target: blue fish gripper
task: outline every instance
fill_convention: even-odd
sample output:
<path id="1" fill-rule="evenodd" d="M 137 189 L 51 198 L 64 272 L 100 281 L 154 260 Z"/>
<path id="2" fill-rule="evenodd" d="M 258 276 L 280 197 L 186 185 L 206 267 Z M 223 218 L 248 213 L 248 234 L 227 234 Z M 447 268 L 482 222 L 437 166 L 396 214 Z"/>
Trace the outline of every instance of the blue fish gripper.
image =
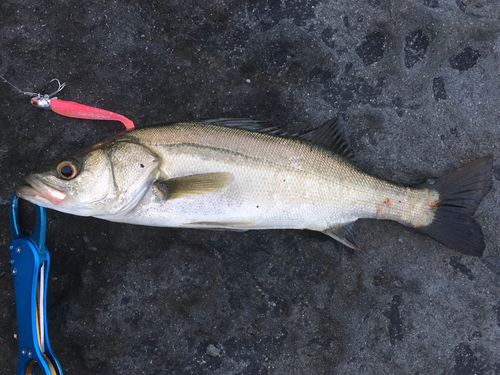
<path id="1" fill-rule="evenodd" d="M 36 206 L 36 222 L 33 236 L 24 236 L 20 230 L 18 214 L 18 197 L 13 193 L 11 200 L 10 213 L 9 217 L 12 240 L 10 244 L 10 258 L 12 274 L 14 279 L 18 332 L 19 349 L 17 375 L 34 375 L 38 367 L 44 375 L 63 375 L 62 369 L 50 346 L 48 335 L 46 313 L 46 295 L 50 261 L 49 253 L 45 245 L 46 223 L 46 214 L 43 207 Z"/>

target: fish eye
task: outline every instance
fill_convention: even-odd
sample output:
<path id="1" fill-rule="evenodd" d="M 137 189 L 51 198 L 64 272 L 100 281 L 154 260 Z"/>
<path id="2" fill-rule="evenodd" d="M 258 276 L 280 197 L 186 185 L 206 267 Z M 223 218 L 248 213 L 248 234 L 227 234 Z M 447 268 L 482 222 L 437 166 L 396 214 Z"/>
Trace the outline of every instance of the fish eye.
<path id="1" fill-rule="evenodd" d="M 61 161 L 63 162 L 59 163 L 56 169 L 58 174 L 60 178 L 67 180 L 73 179 L 74 178 L 78 175 L 80 167 L 78 163 L 75 161 Z"/>

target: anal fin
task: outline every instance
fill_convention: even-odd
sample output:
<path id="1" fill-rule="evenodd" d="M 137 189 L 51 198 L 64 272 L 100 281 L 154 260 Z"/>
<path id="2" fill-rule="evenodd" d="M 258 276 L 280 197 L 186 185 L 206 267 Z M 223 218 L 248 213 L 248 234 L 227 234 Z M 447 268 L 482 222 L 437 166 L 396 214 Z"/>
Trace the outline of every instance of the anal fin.
<path id="1" fill-rule="evenodd" d="M 337 225 L 327 229 L 322 232 L 331 237 L 345 245 L 350 248 L 355 250 L 359 250 L 359 246 L 356 243 L 354 238 L 353 229 L 354 223 L 352 223 Z"/>
<path id="2" fill-rule="evenodd" d="M 202 221 L 197 222 L 192 222 L 183 225 L 189 226 L 204 227 L 211 229 L 221 229 L 225 230 L 227 229 L 237 231 L 244 231 L 249 230 L 244 228 L 246 226 L 248 227 L 256 224 L 254 222 L 238 221 L 230 222 Z M 236 230 L 235 227 L 239 227 Z"/>

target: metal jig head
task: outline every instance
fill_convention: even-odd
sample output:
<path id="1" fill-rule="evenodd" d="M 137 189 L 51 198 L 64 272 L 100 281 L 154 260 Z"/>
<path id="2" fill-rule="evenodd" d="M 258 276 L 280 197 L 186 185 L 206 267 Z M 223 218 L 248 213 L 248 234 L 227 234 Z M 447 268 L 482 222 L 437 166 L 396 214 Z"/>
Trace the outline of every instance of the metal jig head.
<path id="1" fill-rule="evenodd" d="M 2 76 L 0 74 L 0 79 L 1 79 L 19 92 L 25 95 L 32 96 L 31 103 L 34 107 L 45 109 L 51 109 L 51 99 L 58 99 L 53 97 L 58 93 L 65 87 L 65 83 L 61 83 L 58 79 L 54 78 L 50 82 L 56 81 L 58 84 L 57 90 L 50 94 L 43 94 L 23 91 L 18 88 L 11 83 Z"/>
<path id="2" fill-rule="evenodd" d="M 61 84 L 59 80 L 55 78 L 50 81 L 50 82 L 57 81 L 58 85 L 58 89 L 52 93 L 47 95 L 47 94 L 43 95 L 39 94 L 31 99 L 31 104 L 36 107 L 46 109 L 50 109 L 51 107 L 51 100 L 54 99 L 58 99 L 53 96 L 58 93 L 64 88 L 66 83 Z"/>

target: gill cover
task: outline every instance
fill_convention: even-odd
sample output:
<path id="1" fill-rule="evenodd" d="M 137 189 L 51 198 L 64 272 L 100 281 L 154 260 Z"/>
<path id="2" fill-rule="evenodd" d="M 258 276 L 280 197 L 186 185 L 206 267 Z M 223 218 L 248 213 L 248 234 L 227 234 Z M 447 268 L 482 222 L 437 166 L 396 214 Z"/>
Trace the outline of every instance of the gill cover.
<path id="1" fill-rule="evenodd" d="M 159 158 L 148 148 L 133 142 L 122 141 L 111 143 L 105 150 L 110 162 L 115 190 L 114 192 L 117 198 L 112 206 L 108 207 L 107 214 L 124 214 L 130 211 L 139 202 L 155 180 L 157 176 L 160 163 Z"/>

